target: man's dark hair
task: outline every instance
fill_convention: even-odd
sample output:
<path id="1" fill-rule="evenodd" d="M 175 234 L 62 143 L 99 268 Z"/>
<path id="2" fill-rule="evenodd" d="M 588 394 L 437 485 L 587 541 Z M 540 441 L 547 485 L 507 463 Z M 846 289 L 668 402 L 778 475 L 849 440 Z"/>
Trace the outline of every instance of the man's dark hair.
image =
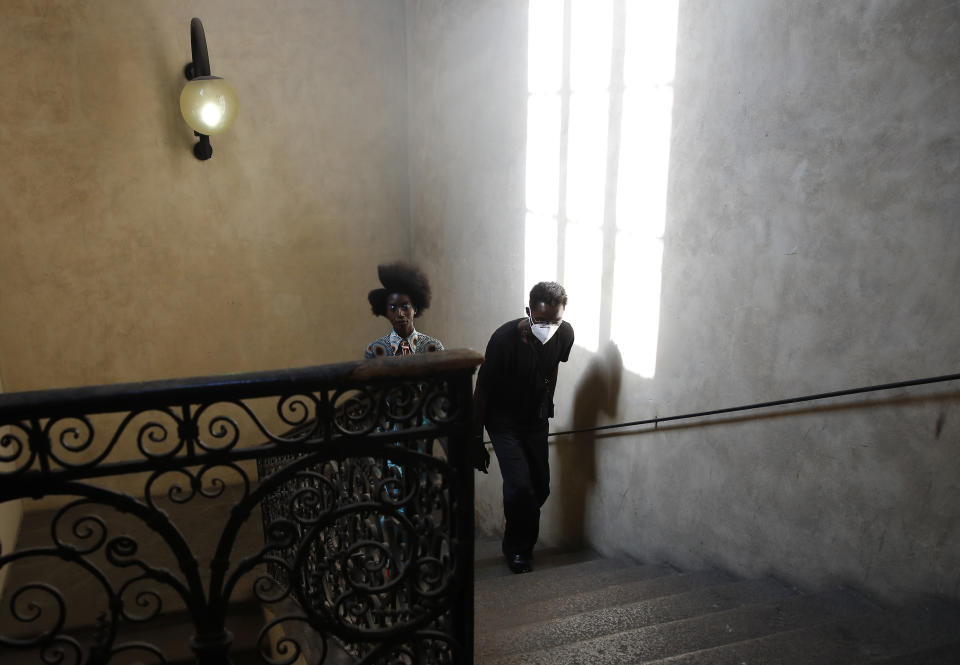
<path id="1" fill-rule="evenodd" d="M 531 289 L 529 297 L 529 305 L 532 310 L 538 303 L 542 302 L 551 307 L 558 305 L 567 306 L 567 295 L 563 286 L 556 282 L 539 282 Z"/>
<path id="2" fill-rule="evenodd" d="M 368 295 L 368 300 L 371 306 L 373 314 L 379 316 L 386 316 L 386 303 L 388 296 L 394 293 L 406 294 L 410 299 L 415 309 L 414 317 L 419 317 L 423 310 L 429 307 L 431 296 L 431 291 L 428 279 L 418 267 L 402 262 L 397 262 L 389 264 L 378 265 L 378 277 L 384 288 L 372 289 Z"/>

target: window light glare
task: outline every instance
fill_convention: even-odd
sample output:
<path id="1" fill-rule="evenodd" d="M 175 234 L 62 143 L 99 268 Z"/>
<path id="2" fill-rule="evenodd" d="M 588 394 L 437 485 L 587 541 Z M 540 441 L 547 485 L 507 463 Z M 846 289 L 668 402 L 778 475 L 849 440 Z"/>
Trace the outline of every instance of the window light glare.
<path id="1" fill-rule="evenodd" d="M 526 159 L 526 200 L 525 289 L 556 274 L 570 295 L 569 317 L 577 331 L 577 345 L 595 353 L 607 341 L 618 343 L 626 369 L 648 379 L 655 377 L 671 134 L 678 0 L 617 0 L 531 0 L 529 20 L 527 152 Z M 618 140 L 616 169 L 608 172 L 610 139 Z M 614 44 L 614 21 L 622 21 L 622 34 Z M 569 8 L 569 23 L 564 27 L 563 8 Z M 562 67 L 566 55 L 570 67 Z"/>

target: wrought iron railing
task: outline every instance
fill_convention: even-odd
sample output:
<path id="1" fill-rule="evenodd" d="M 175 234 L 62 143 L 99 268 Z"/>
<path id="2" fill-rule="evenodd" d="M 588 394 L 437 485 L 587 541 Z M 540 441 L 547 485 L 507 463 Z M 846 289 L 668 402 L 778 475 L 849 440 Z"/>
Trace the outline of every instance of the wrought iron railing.
<path id="1" fill-rule="evenodd" d="M 231 613 L 242 600 L 265 611 L 254 641 L 264 663 L 292 663 L 305 654 L 311 662 L 331 662 L 333 653 L 363 663 L 470 663 L 473 647 L 473 470 L 469 450 L 471 375 L 483 357 L 469 350 L 439 353 L 286 371 L 0 395 L 0 502 L 41 500 L 50 516 L 38 539 L 21 538 L 15 550 L 0 545 L 0 572 L 7 572 L 0 617 L 0 663 L 33 662 L 61 665 L 131 662 L 169 662 L 169 638 L 152 642 L 149 627 L 173 615 L 183 619 L 172 627 L 200 663 L 230 663 L 238 642 L 229 630 Z M 211 504 L 221 507 L 220 523 L 212 520 Z M 201 540 L 211 542 L 210 552 L 197 552 Z"/>

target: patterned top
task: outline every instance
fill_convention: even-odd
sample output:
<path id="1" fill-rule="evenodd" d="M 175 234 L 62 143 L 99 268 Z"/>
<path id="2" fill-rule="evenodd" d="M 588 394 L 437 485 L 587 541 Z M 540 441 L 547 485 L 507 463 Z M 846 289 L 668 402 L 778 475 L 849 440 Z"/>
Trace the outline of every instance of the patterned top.
<path id="1" fill-rule="evenodd" d="M 412 353 L 421 353 L 443 351 L 444 347 L 439 340 L 414 330 L 412 334 L 405 340 L 392 329 L 389 334 L 369 344 L 364 353 L 364 359 L 369 359 L 388 356 L 399 355 L 398 349 L 403 341 L 407 342 Z"/>

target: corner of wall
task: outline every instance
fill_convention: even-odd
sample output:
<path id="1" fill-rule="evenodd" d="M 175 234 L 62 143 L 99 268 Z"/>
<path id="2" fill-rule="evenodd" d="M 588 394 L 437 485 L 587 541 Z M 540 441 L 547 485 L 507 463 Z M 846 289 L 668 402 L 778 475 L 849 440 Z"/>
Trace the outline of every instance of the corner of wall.
<path id="1" fill-rule="evenodd" d="M 22 500 L 0 503 L 0 555 L 10 552 L 15 548 L 22 519 Z M 0 567 L 0 597 L 2 597 L 7 569 Z M 0 437 L 4 436 L 9 428 L 3 425 L 0 429 Z M 3 392 L 2 374 L 0 374 L 0 393 Z M 0 471 L 6 466 L 0 463 Z"/>

